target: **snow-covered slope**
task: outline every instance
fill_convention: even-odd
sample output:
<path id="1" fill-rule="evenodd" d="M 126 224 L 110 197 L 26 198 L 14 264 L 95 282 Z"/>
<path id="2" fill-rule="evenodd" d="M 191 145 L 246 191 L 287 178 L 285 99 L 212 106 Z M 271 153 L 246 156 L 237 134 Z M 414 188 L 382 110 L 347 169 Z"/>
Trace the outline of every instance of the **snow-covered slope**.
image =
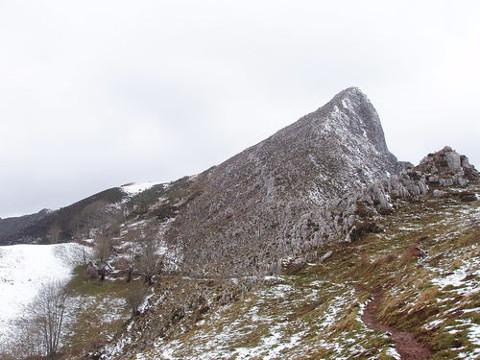
<path id="1" fill-rule="evenodd" d="M 71 276 L 73 268 L 83 260 L 84 254 L 89 252 L 89 248 L 73 243 L 51 245 L 16 245 L 0 247 L 0 343 L 14 328 L 12 322 L 22 314 L 23 307 L 33 301 L 43 283 L 53 281 L 67 281 Z"/>

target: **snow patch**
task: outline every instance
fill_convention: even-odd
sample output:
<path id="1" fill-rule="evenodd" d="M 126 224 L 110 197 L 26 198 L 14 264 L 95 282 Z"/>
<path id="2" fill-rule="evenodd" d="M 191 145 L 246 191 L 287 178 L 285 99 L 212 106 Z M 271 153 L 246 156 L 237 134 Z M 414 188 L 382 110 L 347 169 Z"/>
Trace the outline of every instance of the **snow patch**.
<path id="1" fill-rule="evenodd" d="M 124 191 L 127 195 L 132 196 L 136 195 L 153 187 L 154 185 L 161 184 L 160 182 L 143 182 L 141 183 L 132 183 L 123 185 L 120 187 L 122 191 Z"/>
<path id="2" fill-rule="evenodd" d="M 388 355 L 392 357 L 397 360 L 400 360 L 401 358 L 400 354 L 399 354 L 395 348 L 391 347 L 387 350 L 387 355 Z"/>
<path id="3" fill-rule="evenodd" d="M 474 258 L 465 260 L 465 263 L 459 268 L 449 274 L 432 279 L 432 283 L 437 286 L 443 289 L 448 286 L 453 286 L 458 294 L 465 295 L 472 294 L 480 291 L 479 285 L 476 277 L 480 275 L 480 259 Z"/>

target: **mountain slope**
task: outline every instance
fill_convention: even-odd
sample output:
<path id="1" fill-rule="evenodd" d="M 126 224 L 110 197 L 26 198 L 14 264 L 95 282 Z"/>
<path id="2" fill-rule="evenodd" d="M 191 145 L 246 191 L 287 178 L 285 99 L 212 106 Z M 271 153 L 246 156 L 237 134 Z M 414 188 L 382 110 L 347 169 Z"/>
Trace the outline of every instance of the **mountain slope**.
<path id="1" fill-rule="evenodd" d="M 7 245 L 19 242 L 21 242 L 25 235 L 29 233 L 27 229 L 36 224 L 49 214 L 49 210 L 45 209 L 37 213 L 23 216 L 0 219 L 0 245 Z"/>
<path id="2" fill-rule="evenodd" d="M 378 115 L 366 96 L 357 88 L 349 88 L 336 95 L 329 103 L 260 143 L 196 177 L 192 186 L 198 194 L 176 218 L 167 236 L 172 244 L 181 246 L 184 266 L 197 272 L 240 273 L 256 271 L 265 272 L 280 258 L 320 243 L 324 236 L 316 219 L 323 215 L 314 213 L 326 202 L 341 197 L 400 170 L 400 166 L 395 157 L 388 151 Z"/>
<path id="3" fill-rule="evenodd" d="M 95 194 L 68 206 L 55 210 L 43 210 L 35 214 L 12 218 L 0 219 L 0 245 L 58 242 L 67 242 L 79 237 L 89 237 L 90 230 L 103 226 L 122 216 L 122 210 L 134 206 L 139 202 L 139 198 L 145 197 L 149 194 L 153 196 L 162 191 L 162 184 L 150 183 L 132 183 L 108 189 Z M 53 227 L 57 231 L 56 238 L 51 240 Z"/>
<path id="4" fill-rule="evenodd" d="M 265 278 L 252 284 L 245 283 L 242 295 L 237 292 L 241 279 L 196 279 L 181 277 L 164 277 L 149 295 L 146 309 L 141 317 L 133 319 L 105 354 L 105 359 L 320 359 L 423 359 L 430 355 L 435 359 L 472 359 L 480 357 L 480 261 L 480 201 L 464 201 L 463 193 L 473 193 L 480 199 L 480 186 L 478 182 L 465 188 L 444 188 L 442 197 L 430 193 L 413 201 L 398 201 L 395 212 L 375 219 L 382 232 L 367 234 L 353 243 L 334 244 L 316 249 L 317 257 L 294 273 Z"/>

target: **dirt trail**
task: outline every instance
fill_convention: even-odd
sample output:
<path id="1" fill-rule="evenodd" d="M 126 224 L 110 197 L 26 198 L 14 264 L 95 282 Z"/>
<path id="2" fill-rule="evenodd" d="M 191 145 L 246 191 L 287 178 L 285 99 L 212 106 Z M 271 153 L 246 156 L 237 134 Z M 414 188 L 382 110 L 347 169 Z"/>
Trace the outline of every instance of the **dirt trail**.
<path id="1" fill-rule="evenodd" d="M 383 324 L 377 320 L 378 307 L 382 297 L 381 295 L 374 295 L 373 300 L 369 302 L 365 309 L 362 319 L 368 327 L 374 330 L 390 333 L 396 349 L 400 355 L 402 360 L 418 360 L 429 359 L 432 354 L 430 350 L 416 340 L 412 333 L 400 331 L 390 326 Z"/>

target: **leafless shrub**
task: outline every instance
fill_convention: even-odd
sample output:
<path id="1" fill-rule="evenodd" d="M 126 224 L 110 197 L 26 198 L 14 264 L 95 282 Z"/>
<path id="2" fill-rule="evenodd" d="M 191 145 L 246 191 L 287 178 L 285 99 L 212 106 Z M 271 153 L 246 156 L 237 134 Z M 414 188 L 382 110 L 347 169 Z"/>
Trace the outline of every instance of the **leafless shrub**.
<path id="1" fill-rule="evenodd" d="M 160 272 L 162 265 L 161 257 L 157 253 L 156 239 L 154 238 L 147 237 L 140 240 L 140 253 L 138 257 L 137 256 L 136 266 L 139 272 L 140 272 L 144 279 L 145 284 L 152 285 L 153 283 L 153 276 Z"/>
<path id="2" fill-rule="evenodd" d="M 110 256 L 112 252 L 112 241 L 111 237 L 103 233 L 99 233 L 96 238 L 95 241 L 95 247 L 94 252 L 96 259 L 100 261 L 101 264 L 103 264 L 107 261 Z"/>
<path id="3" fill-rule="evenodd" d="M 137 283 L 130 288 L 125 298 L 126 301 L 128 306 L 132 313 L 132 316 L 137 316 L 139 313 L 139 307 L 142 303 L 145 297 L 146 291 L 145 287 L 141 284 Z"/>
<path id="4" fill-rule="evenodd" d="M 150 226 L 151 227 L 142 230 L 134 229 L 129 231 L 126 236 L 127 240 L 135 244 L 130 251 L 130 257 L 134 265 L 131 271 L 134 271 L 142 276 L 145 284 L 149 285 L 153 285 L 153 277 L 164 269 L 164 260 L 162 255 L 160 255 L 160 245 L 158 230 L 157 226 Z M 132 278 L 132 274 L 131 272 L 127 278 L 128 283 Z"/>
<path id="5" fill-rule="evenodd" d="M 41 335 L 44 352 L 49 360 L 54 360 L 57 353 L 64 325 L 64 319 L 67 302 L 67 294 L 64 290 L 64 284 L 58 281 L 54 281 L 43 285 L 30 310 L 34 320 L 35 324 L 39 327 L 39 331 Z"/>
<path id="6" fill-rule="evenodd" d="M 8 345 L 7 353 L 14 356 L 18 359 L 30 359 L 43 354 L 42 339 L 42 335 L 40 331 L 40 326 L 36 318 L 30 318 L 30 308 L 27 308 L 23 316 L 15 321 L 15 333 L 12 337 L 11 341 Z"/>

